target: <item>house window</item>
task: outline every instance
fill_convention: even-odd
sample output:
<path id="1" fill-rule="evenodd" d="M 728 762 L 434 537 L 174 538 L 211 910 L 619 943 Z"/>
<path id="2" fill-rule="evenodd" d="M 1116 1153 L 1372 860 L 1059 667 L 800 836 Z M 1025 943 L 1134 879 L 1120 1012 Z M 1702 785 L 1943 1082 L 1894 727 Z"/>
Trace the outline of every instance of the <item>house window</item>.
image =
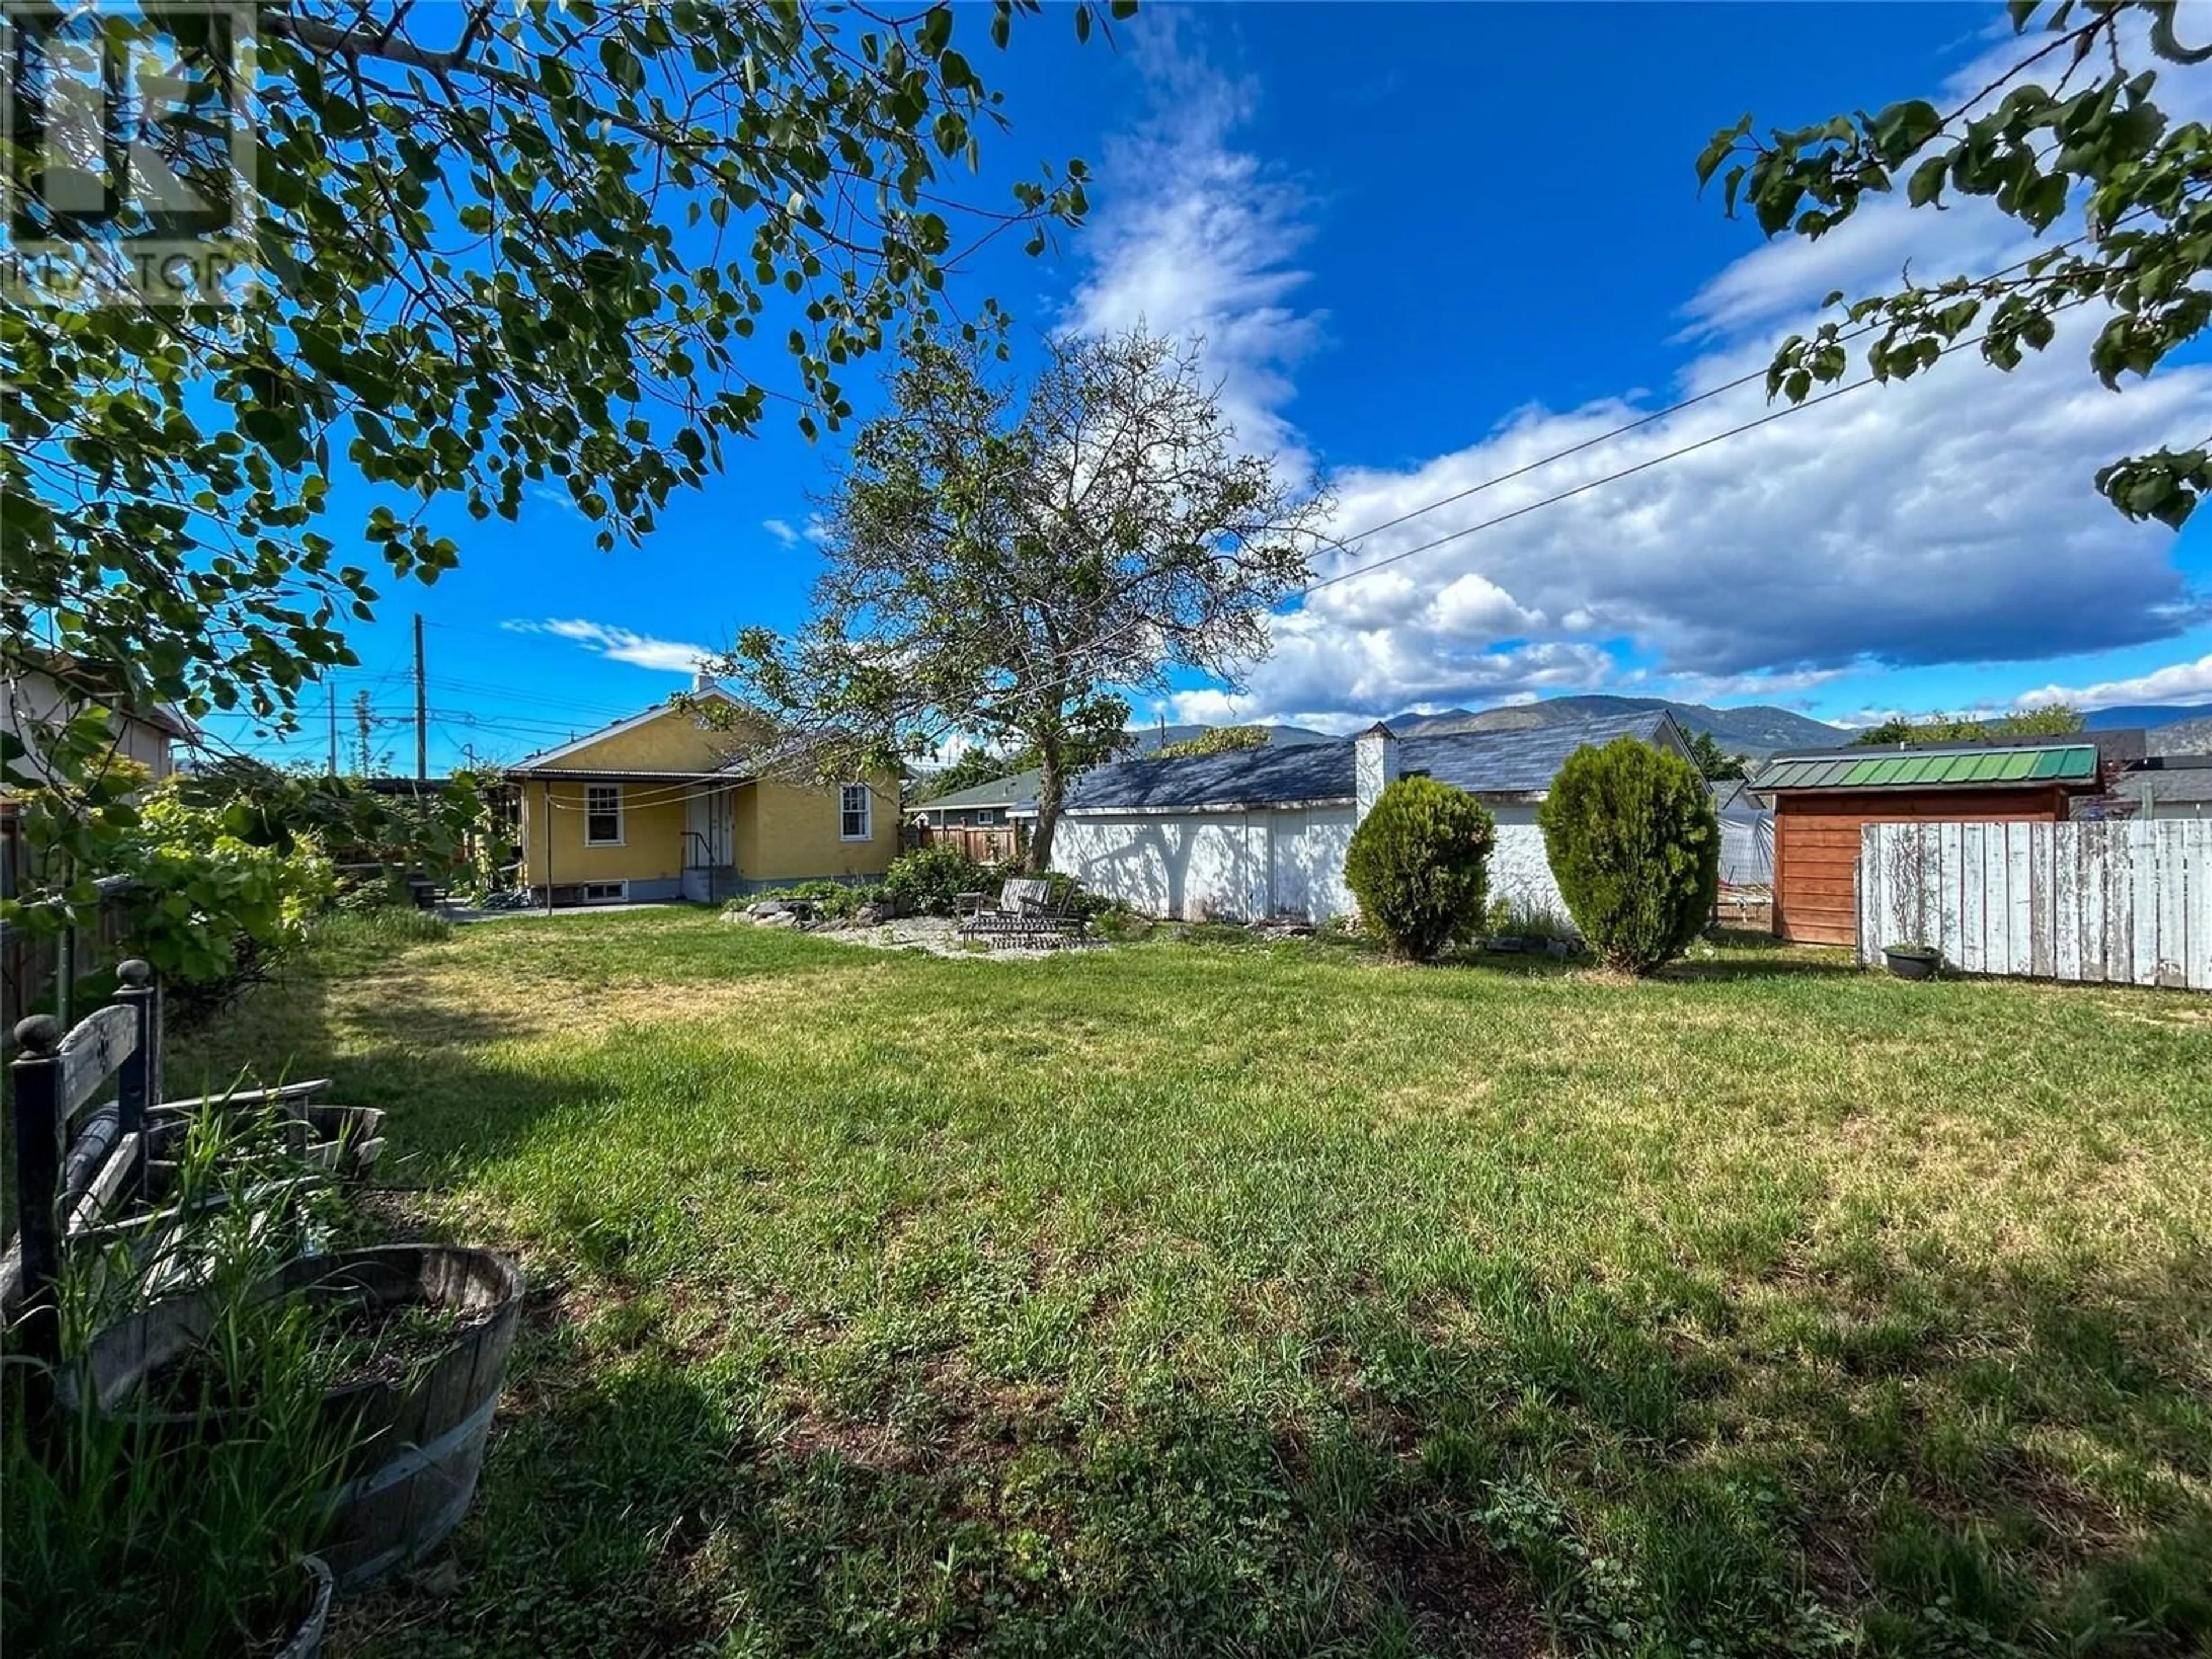
<path id="1" fill-rule="evenodd" d="M 586 902 L 625 902 L 627 897 L 627 881 L 610 881 L 583 884 L 583 898 Z"/>
<path id="2" fill-rule="evenodd" d="M 623 838 L 621 786 L 595 784 L 586 787 L 585 843 L 588 846 L 622 845 Z"/>
<path id="3" fill-rule="evenodd" d="M 866 784 L 847 783 L 840 787 L 840 836 L 844 842 L 872 840 L 872 793 Z"/>
<path id="4" fill-rule="evenodd" d="M 1002 815 L 999 808 L 980 808 L 974 812 L 971 821 L 975 827 L 998 827 L 1002 822 Z"/>

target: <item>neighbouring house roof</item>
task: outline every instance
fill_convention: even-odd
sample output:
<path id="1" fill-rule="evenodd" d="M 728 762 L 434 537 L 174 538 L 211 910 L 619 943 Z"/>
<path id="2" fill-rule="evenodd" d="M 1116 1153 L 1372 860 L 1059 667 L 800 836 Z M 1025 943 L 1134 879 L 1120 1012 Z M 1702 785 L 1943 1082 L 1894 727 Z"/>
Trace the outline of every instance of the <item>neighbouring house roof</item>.
<path id="1" fill-rule="evenodd" d="M 1040 775 L 1037 769 L 1030 769 L 915 804 L 909 810 L 917 813 L 1024 805 L 1035 801 Z"/>
<path id="2" fill-rule="evenodd" d="M 1353 744 L 1347 740 L 1159 759 L 1139 759 L 1100 766 L 1070 781 L 1063 804 L 1064 811 L 1212 810 L 1352 800 L 1353 791 Z"/>
<path id="3" fill-rule="evenodd" d="M 1966 745 L 1774 757 L 1750 782 L 1757 792 L 1802 789 L 1900 790 L 1919 788 L 1956 789 L 2044 784 L 2094 784 L 2099 774 L 2098 748 L 2093 743 L 2067 743 L 2006 746 Z"/>
<path id="4" fill-rule="evenodd" d="M 1065 810 L 1071 812 L 1210 811 L 1303 805 L 1343 805 L 1355 799 L 1353 739 L 1174 758 L 1134 760 L 1095 769 L 1070 783 Z M 1624 735 L 1656 743 L 1671 729 L 1675 744 L 1682 741 L 1670 714 L 1658 710 L 1516 730 L 1466 732 L 1398 739 L 1400 774 L 1423 774 L 1477 795 L 1540 797 L 1568 757 L 1585 744 L 1602 744 Z"/>
<path id="5" fill-rule="evenodd" d="M 205 733 L 191 717 L 173 705 L 163 702 L 132 706 L 125 696 L 115 695 L 125 689 L 124 677 L 112 665 L 64 653 L 35 649 L 17 659 L 22 671 L 42 677 L 58 691 L 65 686 L 126 719 L 147 725 L 186 744 L 197 745 L 205 741 Z M 12 683 L 15 670 L 11 667 L 6 678 Z"/>
<path id="6" fill-rule="evenodd" d="M 2157 806 L 2195 806 L 2212 805 L 2212 756 L 2171 756 L 2153 760 L 2125 773 L 2110 787 L 2113 795 L 2151 803 Z"/>
<path id="7" fill-rule="evenodd" d="M 1671 731 L 1675 745 L 1686 748 L 1673 715 L 1662 708 L 1513 730 L 1462 732 L 1401 739 L 1399 747 L 1401 773 L 1425 771 L 1439 781 L 1477 794 L 1538 795 L 1547 792 L 1563 763 L 1582 746 L 1601 746 L 1624 735 L 1659 744 Z"/>

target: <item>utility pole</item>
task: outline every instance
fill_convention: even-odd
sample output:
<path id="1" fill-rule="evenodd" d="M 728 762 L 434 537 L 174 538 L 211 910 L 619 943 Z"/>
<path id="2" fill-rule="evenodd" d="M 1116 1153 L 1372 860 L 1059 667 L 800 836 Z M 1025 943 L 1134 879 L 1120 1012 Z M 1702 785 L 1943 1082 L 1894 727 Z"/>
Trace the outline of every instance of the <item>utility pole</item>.
<path id="1" fill-rule="evenodd" d="M 416 746 L 416 777 L 419 781 L 427 779 L 427 690 L 424 663 L 423 619 L 419 612 L 413 617 Z"/>
<path id="2" fill-rule="evenodd" d="M 339 744 L 337 706 L 336 694 L 336 678 L 333 675 L 327 688 L 328 720 L 328 775 L 335 779 L 339 774 Z"/>

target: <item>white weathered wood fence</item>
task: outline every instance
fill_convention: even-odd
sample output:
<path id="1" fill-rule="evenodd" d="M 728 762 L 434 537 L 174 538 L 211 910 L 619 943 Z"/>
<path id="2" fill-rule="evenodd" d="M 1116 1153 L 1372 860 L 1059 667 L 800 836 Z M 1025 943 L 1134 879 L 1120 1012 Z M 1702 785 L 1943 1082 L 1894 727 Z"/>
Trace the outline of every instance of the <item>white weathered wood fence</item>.
<path id="1" fill-rule="evenodd" d="M 1857 870 L 1858 952 L 1863 963 L 1878 961 L 1886 945 L 1915 941 L 1939 948 L 1948 965 L 1971 973 L 2212 990 L 2212 818 L 2087 823 L 1887 823 L 1865 825 Z"/>

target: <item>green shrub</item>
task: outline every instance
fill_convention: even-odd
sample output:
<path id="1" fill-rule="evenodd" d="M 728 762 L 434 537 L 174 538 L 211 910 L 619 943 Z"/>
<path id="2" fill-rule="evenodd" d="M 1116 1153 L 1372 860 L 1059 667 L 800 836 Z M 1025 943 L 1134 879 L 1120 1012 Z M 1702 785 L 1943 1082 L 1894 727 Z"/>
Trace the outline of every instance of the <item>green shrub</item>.
<path id="1" fill-rule="evenodd" d="M 1091 919 L 1091 930 L 1092 936 L 1099 939 L 1117 942 L 1132 942 L 1147 936 L 1154 927 L 1152 920 L 1121 905 L 1110 903 Z"/>
<path id="2" fill-rule="evenodd" d="M 883 884 L 886 891 L 904 902 L 910 909 L 921 915 L 945 915 L 952 914 L 958 894 L 994 890 L 1001 879 L 990 868 L 975 864 L 953 845 L 941 842 L 899 855 L 890 866 Z"/>
<path id="3" fill-rule="evenodd" d="M 261 845 L 234 834 L 235 813 L 186 805 L 177 792 L 165 787 L 154 792 L 117 859 L 118 870 L 137 882 L 127 901 L 125 945 L 149 962 L 185 1010 L 197 999 L 213 1006 L 264 969 L 271 958 L 301 941 L 307 921 L 329 905 L 337 890 L 332 867 L 313 839 L 302 835 L 282 848 Z"/>
<path id="4" fill-rule="evenodd" d="M 1473 935 L 1484 917 L 1485 864 L 1496 835 L 1492 817 L 1471 795 L 1425 777 L 1406 777 L 1391 783 L 1353 833 L 1346 860 L 1346 881 L 1359 902 L 1363 921 L 1395 954 L 1415 960 L 1431 960 L 1448 945 Z"/>
<path id="5" fill-rule="evenodd" d="M 1571 915 L 1591 946 L 1609 967 L 1646 975 L 1681 952 L 1710 921 L 1717 889 L 1719 830 L 1704 781 L 1690 762 L 1626 736 L 1601 749 L 1585 746 L 1568 758 L 1538 812 L 1551 866 Z"/>

